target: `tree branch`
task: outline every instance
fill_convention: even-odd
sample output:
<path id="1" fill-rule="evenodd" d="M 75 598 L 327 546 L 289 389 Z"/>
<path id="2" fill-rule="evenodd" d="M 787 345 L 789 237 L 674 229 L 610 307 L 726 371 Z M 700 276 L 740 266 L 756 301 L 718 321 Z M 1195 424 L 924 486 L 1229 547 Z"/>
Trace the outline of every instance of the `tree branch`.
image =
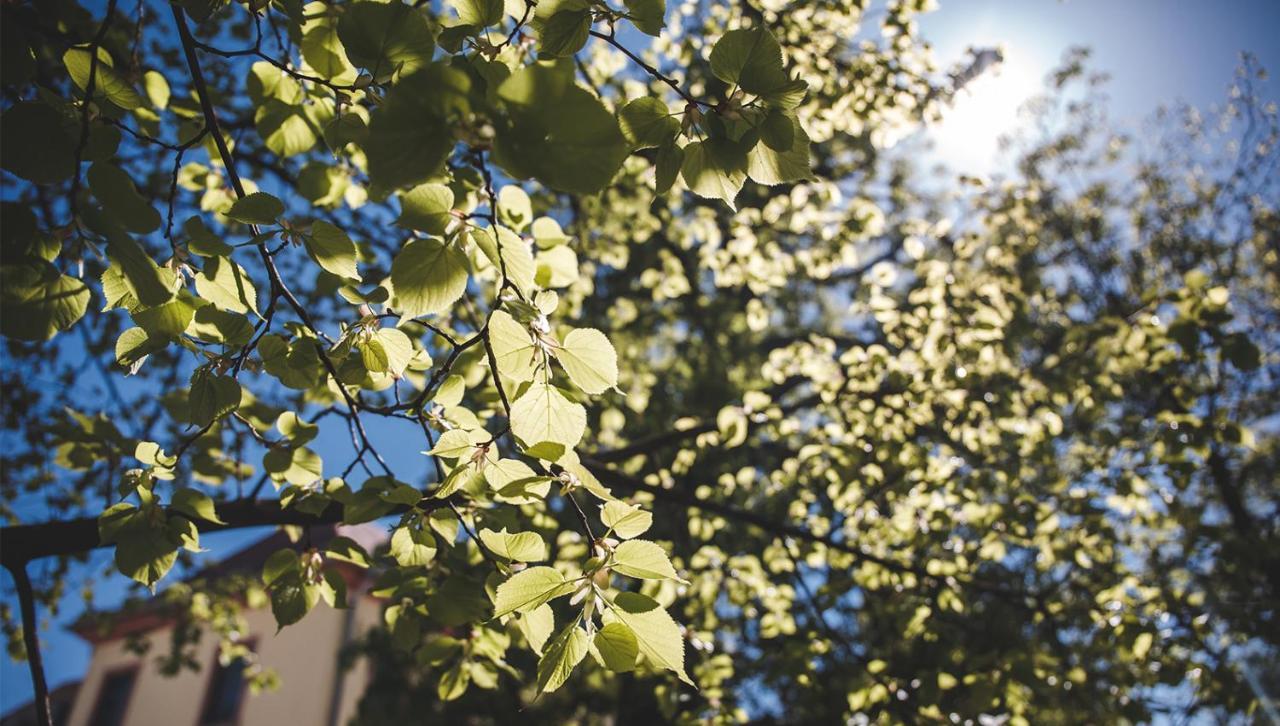
<path id="1" fill-rule="evenodd" d="M 33 589 L 24 563 L 12 564 L 6 561 L 5 565 L 13 576 L 19 599 L 23 629 L 23 638 L 35 693 L 35 704 L 38 723 L 44 726 L 53 726 L 48 686 L 44 672 L 43 661 L 39 643 Z M 7 545 L 3 550 L 6 558 L 8 554 Z"/>

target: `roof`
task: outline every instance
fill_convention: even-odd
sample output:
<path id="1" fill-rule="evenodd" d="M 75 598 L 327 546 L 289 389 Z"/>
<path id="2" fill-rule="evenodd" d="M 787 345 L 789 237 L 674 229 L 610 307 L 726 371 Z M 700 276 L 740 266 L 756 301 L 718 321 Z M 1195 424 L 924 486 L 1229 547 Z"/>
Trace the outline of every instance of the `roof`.
<path id="1" fill-rule="evenodd" d="M 337 537 L 348 537 L 370 553 L 388 540 L 384 527 L 371 523 L 357 525 L 329 524 L 310 527 L 305 539 L 294 542 L 282 528 L 217 562 L 201 569 L 188 577 L 184 581 L 209 580 L 245 573 L 259 573 L 270 555 L 280 549 L 302 550 L 311 547 L 322 549 Z M 146 600 L 130 600 L 117 610 L 86 612 L 68 628 L 92 644 L 147 632 L 170 624 L 173 619 L 171 606 L 159 597 Z M 364 576 L 363 571 L 348 563 L 337 561 L 332 564 L 341 570 L 350 584 Z"/>

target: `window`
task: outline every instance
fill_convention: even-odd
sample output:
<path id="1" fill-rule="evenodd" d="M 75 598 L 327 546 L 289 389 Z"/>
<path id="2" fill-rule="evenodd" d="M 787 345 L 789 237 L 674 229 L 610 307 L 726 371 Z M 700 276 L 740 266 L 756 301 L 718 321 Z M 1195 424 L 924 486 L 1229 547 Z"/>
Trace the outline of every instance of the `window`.
<path id="1" fill-rule="evenodd" d="M 90 722 L 91 726 L 122 726 L 124 719 L 135 682 L 137 673 L 136 667 L 130 669 L 108 672 L 104 677 Z"/>
<path id="2" fill-rule="evenodd" d="M 226 664 L 218 662 L 211 678 L 200 722 L 201 726 L 229 726 L 237 723 L 241 705 L 245 690 L 245 672 L 248 664 L 245 658 L 239 657 Z"/>

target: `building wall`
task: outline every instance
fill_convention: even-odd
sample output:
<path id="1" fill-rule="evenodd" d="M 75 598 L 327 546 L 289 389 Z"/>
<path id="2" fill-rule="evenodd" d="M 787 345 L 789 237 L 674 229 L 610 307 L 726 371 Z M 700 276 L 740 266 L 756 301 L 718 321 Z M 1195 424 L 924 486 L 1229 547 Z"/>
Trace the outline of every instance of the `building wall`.
<path id="1" fill-rule="evenodd" d="M 338 655 L 343 642 L 360 636 L 380 618 L 381 603 L 369 597 L 353 598 L 352 610 L 334 610 L 321 604 L 311 611 L 303 620 L 276 633 L 276 623 L 268 609 L 245 613 L 249 628 L 246 638 L 253 640 L 262 666 L 275 669 L 282 683 L 279 689 L 254 695 L 246 690 L 239 723 L 243 726 L 342 726 L 351 718 L 368 679 L 367 666 L 363 659 L 344 675 L 338 675 Z M 178 676 L 166 677 L 158 672 L 153 656 L 128 653 L 124 639 L 107 640 L 96 646 L 70 716 L 67 726 L 89 726 L 104 678 L 120 669 L 139 667 L 124 721 L 126 726 L 197 726 L 216 664 L 217 644 L 215 636 L 206 632 L 198 647 L 199 671 L 183 670 Z M 156 647 L 163 647 L 172 629 L 166 626 L 149 635 Z M 337 718 L 330 720 L 336 706 Z"/>

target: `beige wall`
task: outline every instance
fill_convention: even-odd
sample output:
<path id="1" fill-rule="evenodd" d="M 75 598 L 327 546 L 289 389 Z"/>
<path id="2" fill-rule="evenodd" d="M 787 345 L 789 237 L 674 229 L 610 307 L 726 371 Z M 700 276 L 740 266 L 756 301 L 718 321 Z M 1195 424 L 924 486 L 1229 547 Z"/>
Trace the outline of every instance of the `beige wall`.
<path id="1" fill-rule="evenodd" d="M 379 620 L 381 603 L 368 597 L 354 598 L 352 611 L 332 609 L 320 604 L 300 622 L 277 632 L 274 618 L 267 609 L 245 613 L 249 626 L 248 638 L 256 639 L 255 649 L 264 667 L 274 668 L 282 681 L 279 690 L 252 695 L 246 691 L 240 722 L 243 726 L 328 726 L 339 652 L 350 613 L 350 638 L 356 638 Z M 199 644 L 200 671 L 184 670 L 176 677 L 166 677 L 157 672 L 154 656 L 138 656 L 127 651 L 122 638 L 97 645 L 71 714 L 68 726 L 88 726 L 104 677 L 114 670 L 133 665 L 140 665 L 125 719 L 126 726 L 197 726 L 217 654 L 217 639 L 207 632 Z M 367 679 L 367 668 L 363 659 L 344 675 L 339 696 L 337 725 L 345 724 L 352 717 Z M 153 647 L 165 647 L 169 627 L 152 632 Z"/>

